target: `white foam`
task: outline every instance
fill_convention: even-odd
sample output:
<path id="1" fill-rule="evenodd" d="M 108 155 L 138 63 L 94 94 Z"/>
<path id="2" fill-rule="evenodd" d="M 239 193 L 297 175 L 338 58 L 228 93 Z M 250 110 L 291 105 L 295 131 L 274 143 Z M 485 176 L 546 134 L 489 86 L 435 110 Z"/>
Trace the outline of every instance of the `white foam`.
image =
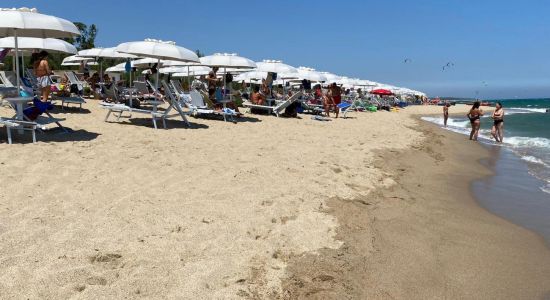
<path id="1" fill-rule="evenodd" d="M 504 143 L 510 145 L 514 147 L 533 147 L 546 148 L 550 148 L 550 139 L 543 138 L 539 137 L 505 137 L 504 139 Z"/>
<path id="2" fill-rule="evenodd" d="M 506 109 L 506 114 L 518 114 L 537 113 L 546 113 L 546 108 L 516 108 L 512 107 Z"/>
<path id="3" fill-rule="evenodd" d="M 526 156 L 521 156 L 521 159 L 531 163 L 542 165 L 548 167 L 550 166 L 539 158 L 532 156 L 528 155 Z"/>
<path id="4" fill-rule="evenodd" d="M 550 185 L 548 185 L 546 186 L 540 187 L 541 191 L 545 192 L 546 193 L 550 194 Z"/>

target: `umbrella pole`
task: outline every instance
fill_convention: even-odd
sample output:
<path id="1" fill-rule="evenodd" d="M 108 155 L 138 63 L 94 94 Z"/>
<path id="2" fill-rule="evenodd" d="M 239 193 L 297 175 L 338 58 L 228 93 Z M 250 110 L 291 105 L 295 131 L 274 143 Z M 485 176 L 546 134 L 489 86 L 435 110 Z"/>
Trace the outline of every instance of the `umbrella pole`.
<path id="1" fill-rule="evenodd" d="M 223 81 L 224 83 L 223 88 L 224 88 L 222 96 L 225 100 L 226 96 L 225 98 L 226 94 L 226 67 L 224 67 L 224 76 Z M 225 104 L 224 105 L 225 107 Z"/>
<path id="2" fill-rule="evenodd" d="M 159 73 L 158 69 L 160 65 L 160 58 L 158 58 L 157 66 L 156 81 L 156 89 L 158 92 L 159 88 Z"/>
<path id="3" fill-rule="evenodd" d="M 187 72 L 188 86 L 188 90 L 190 93 L 191 89 L 190 76 L 190 67 L 188 64 L 187 68 Z"/>
<path id="4" fill-rule="evenodd" d="M 14 33 L 15 49 L 15 58 L 16 76 L 16 82 L 17 92 L 19 96 L 20 82 L 19 66 L 18 53 L 18 44 L 17 29 L 14 29 Z"/>

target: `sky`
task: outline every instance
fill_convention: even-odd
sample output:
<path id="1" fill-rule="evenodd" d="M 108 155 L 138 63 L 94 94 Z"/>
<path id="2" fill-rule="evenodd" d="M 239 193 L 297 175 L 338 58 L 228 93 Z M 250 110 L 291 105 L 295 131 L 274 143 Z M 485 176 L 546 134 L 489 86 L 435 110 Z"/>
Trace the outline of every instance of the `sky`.
<path id="1" fill-rule="evenodd" d="M 170 1 L 166 0 L 146 1 L 82 1 L 78 0 L 24 1 L 2 0 L 1 7 L 36 7 L 40 12 L 87 24 L 96 24 L 98 31 L 96 46 L 111 47 L 123 42 L 142 40 L 148 38 L 175 41 L 178 45 L 207 54 L 218 52 L 235 53 L 254 60 L 277 59 L 294 66 L 305 66 L 343 76 L 354 77 L 420 90 L 432 96 L 474 97 L 487 99 L 506 98 L 550 97 L 550 2 L 543 0 L 512 1 L 508 0 L 389 0 L 383 1 L 353 0 L 326 1 L 288 0 L 266 1 L 245 0 Z M 450 62 L 455 65 L 443 70 L 443 66 Z"/>

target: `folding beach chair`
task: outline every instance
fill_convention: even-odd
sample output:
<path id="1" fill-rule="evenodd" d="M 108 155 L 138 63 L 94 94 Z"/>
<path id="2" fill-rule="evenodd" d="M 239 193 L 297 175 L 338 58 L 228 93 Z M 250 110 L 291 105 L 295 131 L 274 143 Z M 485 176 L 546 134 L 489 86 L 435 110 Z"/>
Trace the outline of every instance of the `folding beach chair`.
<path id="1" fill-rule="evenodd" d="M 67 105 L 71 104 L 75 104 L 79 105 L 79 109 L 82 110 L 82 104 L 87 103 L 82 96 L 83 91 L 84 87 L 84 83 L 78 79 L 74 71 L 68 71 L 64 73 L 67 77 L 70 85 L 71 92 L 71 97 L 60 97 L 56 98 L 62 102 L 61 106 L 63 110 L 66 103 Z M 72 96 L 74 93 L 77 96 Z"/>
<path id="2" fill-rule="evenodd" d="M 7 133 L 8 144 L 12 144 L 12 137 L 11 130 L 14 129 L 20 130 L 31 131 L 32 135 L 33 143 L 36 143 L 36 133 L 37 125 L 35 122 L 31 122 L 21 121 L 13 119 L 8 119 L 0 117 L 0 125 L 4 125 L 6 127 Z"/>

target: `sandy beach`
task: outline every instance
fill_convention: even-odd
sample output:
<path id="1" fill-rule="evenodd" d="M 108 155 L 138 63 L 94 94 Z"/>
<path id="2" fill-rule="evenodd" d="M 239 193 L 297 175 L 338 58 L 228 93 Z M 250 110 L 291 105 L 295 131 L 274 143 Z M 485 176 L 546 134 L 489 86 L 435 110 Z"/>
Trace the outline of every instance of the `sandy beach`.
<path id="1" fill-rule="evenodd" d="M 469 181 L 491 174 L 478 161 L 488 153 L 476 143 L 422 122 L 416 116 L 441 112 L 441 107 L 413 106 L 397 112 L 351 113 L 350 118 L 319 122 L 306 115 L 292 119 L 247 114 L 237 125 L 218 120 L 192 119 L 191 129 L 176 120 L 168 122 L 168 130 L 154 130 L 149 119 L 122 118 L 120 123 L 103 121 L 106 113 L 95 100 L 89 100 L 82 112 L 74 108 L 54 111 L 73 132 L 66 134 L 55 131 L 39 135 L 37 144 L 30 143 L 30 136 L 15 136 L 14 145 L 7 145 L 5 130 L 0 131 L 0 298 L 5 299 L 118 299 L 122 298 L 171 299 L 479 299 L 536 299 L 550 296 L 550 252 L 538 235 L 491 214 L 479 206 L 469 193 Z M 468 107 L 456 105 L 450 112 L 466 114 Z M 11 116 L 10 109 L 2 107 L 0 115 Z"/>

